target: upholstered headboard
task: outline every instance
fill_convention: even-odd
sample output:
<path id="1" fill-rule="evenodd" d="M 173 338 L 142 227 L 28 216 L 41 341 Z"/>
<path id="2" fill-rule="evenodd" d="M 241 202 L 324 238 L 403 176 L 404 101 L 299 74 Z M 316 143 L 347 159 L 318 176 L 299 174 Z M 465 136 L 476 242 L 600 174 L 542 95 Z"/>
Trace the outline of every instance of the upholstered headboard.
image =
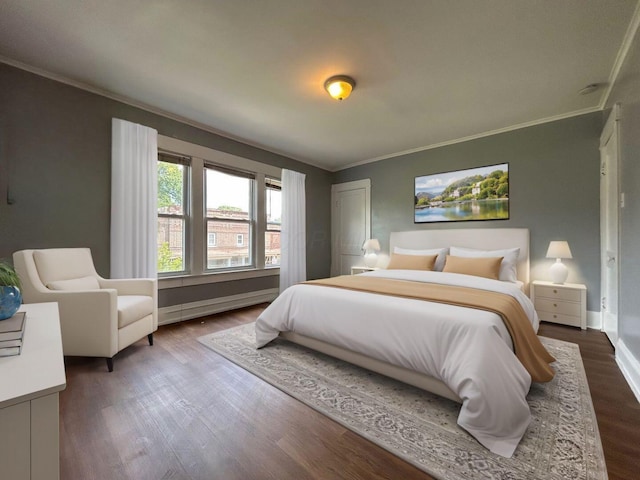
<path id="1" fill-rule="evenodd" d="M 489 250 L 493 250 L 519 247 L 520 251 L 517 264 L 517 277 L 524 285 L 524 291 L 528 293 L 529 279 L 529 230 L 524 228 L 496 228 L 494 229 L 455 229 L 421 230 L 394 232 L 390 233 L 390 254 L 397 245 L 397 247 L 413 249 L 424 249 L 449 247 L 453 246 Z"/>

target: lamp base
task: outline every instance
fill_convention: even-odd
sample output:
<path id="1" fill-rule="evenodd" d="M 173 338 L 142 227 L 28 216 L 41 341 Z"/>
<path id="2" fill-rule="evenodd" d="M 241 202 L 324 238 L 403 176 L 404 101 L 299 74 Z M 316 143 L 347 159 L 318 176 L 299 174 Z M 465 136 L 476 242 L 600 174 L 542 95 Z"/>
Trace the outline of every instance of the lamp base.
<path id="1" fill-rule="evenodd" d="M 372 252 L 373 253 L 368 253 L 364 255 L 364 262 L 367 267 L 373 268 L 377 266 L 377 260 L 378 262 L 377 254 Z"/>
<path id="2" fill-rule="evenodd" d="M 564 284 L 567 279 L 568 275 L 568 268 L 562 263 L 560 259 L 557 259 L 555 263 L 550 267 L 550 271 L 552 282 L 556 284 Z"/>

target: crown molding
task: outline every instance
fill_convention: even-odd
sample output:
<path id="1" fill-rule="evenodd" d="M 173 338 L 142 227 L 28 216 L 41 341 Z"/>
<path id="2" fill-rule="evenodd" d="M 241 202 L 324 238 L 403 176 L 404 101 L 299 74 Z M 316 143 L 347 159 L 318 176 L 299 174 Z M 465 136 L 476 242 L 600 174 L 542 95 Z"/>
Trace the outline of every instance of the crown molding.
<path id="1" fill-rule="evenodd" d="M 640 1 L 638 1 L 637 5 L 628 28 L 625 34 L 624 38 L 613 65 L 609 78 L 606 89 L 600 103 L 600 109 L 604 109 L 609 99 L 609 97 L 614 87 L 621 69 L 632 45 L 640 24 Z"/>
<path id="2" fill-rule="evenodd" d="M 51 80 L 61 83 L 137 108 L 190 126 L 239 143 L 312 166 L 327 171 L 327 168 L 309 160 L 293 157 L 289 154 L 266 146 L 259 143 L 218 130 L 208 125 L 150 105 L 132 98 L 103 89 L 36 67 L 26 64 L 4 56 L 0 55 L 0 62 Z"/>
<path id="3" fill-rule="evenodd" d="M 377 157 L 353 163 L 331 171 L 335 172 L 366 164 L 398 157 L 410 154 L 460 143 L 508 132 L 555 121 L 596 112 L 602 110 L 601 106 L 597 106 L 564 114 L 557 115 L 498 129 L 488 131 L 473 135 L 450 140 L 412 149 Z"/>

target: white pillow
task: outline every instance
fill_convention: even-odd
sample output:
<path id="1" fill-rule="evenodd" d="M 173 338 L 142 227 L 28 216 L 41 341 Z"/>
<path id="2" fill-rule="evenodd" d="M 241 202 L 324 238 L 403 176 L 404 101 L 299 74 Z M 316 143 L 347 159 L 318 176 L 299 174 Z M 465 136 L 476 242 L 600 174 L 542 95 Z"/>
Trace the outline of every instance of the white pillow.
<path id="1" fill-rule="evenodd" d="M 517 283 L 517 262 L 520 249 L 516 248 L 497 250 L 482 250 L 458 247 L 451 246 L 450 249 L 450 256 L 467 257 L 503 257 L 499 275 L 499 280 Z"/>
<path id="2" fill-rule="evenodd" d="M 449 248 L 423 249 L 425 250 L 408 249 L 395 246 L 393 253 L 405 255 L 414 255 L 423 256 L 438 255 L 434 267 L 434 271 L 442 271 L 444 267 L 446 259 L 446 254 L 447 256 Z"/>
<path id="3" fill-rule="evenodd" d="M 96 277 L 88 276 L 84 277 L 66 280 L 61 280 L 49 282 L 46 286 L 52 290 L 64 290 L 75 291 L 96 290 L 101 288 Z"/>

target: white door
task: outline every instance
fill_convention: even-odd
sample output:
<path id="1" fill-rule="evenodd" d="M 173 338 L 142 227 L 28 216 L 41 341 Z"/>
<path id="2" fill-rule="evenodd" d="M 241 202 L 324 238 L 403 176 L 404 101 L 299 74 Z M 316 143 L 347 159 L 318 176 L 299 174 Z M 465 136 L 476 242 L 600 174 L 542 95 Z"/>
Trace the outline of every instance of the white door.
<path id="1" fill-rule="evenodd" d="M 618 134 L 619 106 L 615 105 L 605 125 L 600 141 L 601 162 L 600 189 L 600 213 L 601 249 L 601 307 L 602 327 L 615 349 L 618 337 L 618 293 L 619 263 L 618 259 L 619 247 L 618 233 L 619 229 L 619 212 L 620 202 L 618 168 Z"/>
<path id="2" fill-rule="evenodd" d="M 332 185 L 332 259 L 331 276 L 349 274 L 352 266 L 363 265 L 363 253 L 362 248 L 364 241 L 370 237 L 370 179 Z"/>

